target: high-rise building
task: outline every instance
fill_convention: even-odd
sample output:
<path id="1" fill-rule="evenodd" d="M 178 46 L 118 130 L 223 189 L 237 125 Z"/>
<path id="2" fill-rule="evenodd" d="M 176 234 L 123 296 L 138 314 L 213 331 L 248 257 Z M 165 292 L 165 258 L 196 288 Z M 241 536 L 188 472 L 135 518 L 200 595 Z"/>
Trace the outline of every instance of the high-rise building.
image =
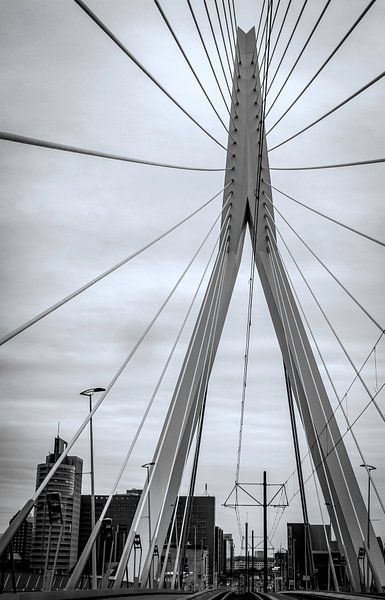
<path id="1" fill-rule="evenodd" d="M 331 525 L 309 524 L 312 552 L 312 560 L 314 565 L 315 579 L 315 584 L 318 589 L 331 589 L 333 583 L 331 575 L 331 560 L 335 568 L 336 575 L 341 587 L 344 577 L 344 569 L 341 565 L 341 557 L 335 542 L 331 540 Z M 303 523 L 287 523 L 288 543 L 288 589 L 301 589 L 311 585 L 311 568 L 309 564 L 309 559 L 305 552 L 305 528 Z"/>
<path id="2" fill-rule="evenodd" d="M 15 536 L 12 541 L 12 544 L 14 556 L 15 559 L 20 560 L 24 567 L 29 567 L 31 551 L 33 520 L 31 517 L 27 517 L 19 528 Z"/>
<path id="3" fill-rule="evenodd" d="M 215 525 L 214 548 L 214 568 L 213 572 L 214 582 L 214 587 L 217 587 L 220 580 L 224 573 L 224 539 L 223 530 L 219 527 Z"/>
<path id="4" fill-rule="evenodd" d="M 187 536 L 187 542 L 186 547 L 190 548 L 195 546 L 208 551 L 208 562 L 209 584 L 213 583 L 215 545 L 215 496 L 194 496 L 192 501 L 190 527 Z M 177 507 L 176 526 L 176 531 L 181 532 L 183 520 L 187 496 L 180 496 Z M 175 530 L 173 531 L 172 543 L 176 544 Z"/>
<path id="5" fill-rule="evenodd" d="M 231 533 L 224 533 L 223 536 L 224 551 L 223 552 L 223 570 L 229 578 L 232 576 L 233 568 L 234 546 L 233 538 Z"/>
<path id="6" fill-rule="evenodd" d="M 112 562 L 116 562 L 120 559 L 125 542 L 128 533 L 135 514 L 142 490 L 138 489 L 130 489 L 124 494 L 115 494 L 107 511 L 106 518 L 111 519 L 111 523 L 114 537 L 111 553 L 111 558 Z M 91 533 L 91 495 L 81 495 L 81 502 L 80 523 L 79 538 L 79 555 L 80 555 Z M 97 521 L 108 499 L 108 495 L 95 495 L 95 513 Z M 100 535 L 97 540 L 98 570 L 101 572 L 103 557 L 103 544 Z"/>
<path id="7" fill-rule="evenodd" d="M 216 548 L 215 541 L 215 496 L 194 496 L 192 504 L 190 525 L 186 543 L 186 551 L 196 548 L 196 553 L 187 552 L 186 558 L 193 556 L 200 556 L 204 554 L 207 564 L 207 576 L 211 584 L 213 580 L 214 566 Z M 121 556 L 123 547 L 132 523 L 142 490 L 132 489 L 123 494 L 115 494 L 106 513 L 106 519 L 110 519 L 113 533 L 113 546 L 109 546 L 111 554 L 111 563 L 117 563 Z M 83 549 L 91 532 L 91 496 L 82 494 L 81 501 L 81 512 L 79 538 L 79 556 Z M 178 503 L 176 523 L 176 529 L 179 541 L 183 520 L 184 511 L 186 504 L 186 496 L 181 496 Z M 107 495 L 95 495 L 95 509 L 96 519 L 98 519 L 104 507 L 108 497 Z M 103 560 L 103 536 L 99 535 L 97 540 L 98 570 L 101 574 Z M 176 544 L 175 530 L 170 544 L 175 548 Z M 222 562 L 222 549 L 218 548 L 217 552 L 219 561 Z M 222 539 L 218 531 L 220 544 Z M 170 553 L 172 557 L 175 553 Z M 221 571 L 221 565 L 218 566 Z"/>
<path id="8" fill-rule="evenodd" d="M 45 489 L 40 495 L 35 506 L 30 565 L 33 572 L 44 572 L 46 564 L 48 569 L 55 569 L 58 574 L 63 574 L 73 567 L 77 561 L 82 475 L 83 460 L 75 456 L 67 456 L 59 467 Z M 58 436 L 54 439 L 54 452 L 47 455 L 45 463 L 37 465 L 36 489 L 38 488 L 66 446 L 66 442 Z M 54 492 L 55 496 L 57 518 L 53 518 L 52 507 L 49 503 Z M 59 521 L 61 512 L 62 522 Z"/>

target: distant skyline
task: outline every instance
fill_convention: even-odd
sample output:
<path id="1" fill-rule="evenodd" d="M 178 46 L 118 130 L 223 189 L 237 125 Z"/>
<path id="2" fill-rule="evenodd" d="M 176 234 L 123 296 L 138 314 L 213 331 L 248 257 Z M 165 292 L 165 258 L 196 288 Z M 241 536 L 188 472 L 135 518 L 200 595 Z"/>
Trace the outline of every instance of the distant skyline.
<path id="1" fill-rule="evenodd" d="M 2 261 L 1 336 L 143 246 L 207 201 L 223 187 L 223 172 L 179 171 L 94 158 L 0 141 L 1 168 Z M 226 153 L 180 112 L 75 4 L 64 0 L 3 0 L 0 6 L 3 100 L 0 130 L 148 160 L 223 169 Z M 78 393 L 92 386 L 106 387 L 157 311 L 221 211 L 221 195 L 188 223 L 86 292 L 1 347 L 2 387 L 0 532 L 35 489 L 36 466 L 49 452 L 60 421 L 60 436 L 68 441 L 88 412 L 88 400 Z M 240 477 L 241 481 L 260 482 L 265 469 L 270 483 L 286 483 L 290 506 L 286 509 L 272 541 L 276 548 L 286 545 L 286 523 L 302 520 L 295 466 L 281 357 L 260 284 L 256 279 Z M 218 226 L 158 321 L 94 417 L 96 493 L 108 494 L 176 337 L 220 230 Z M 216 524 L 234 536 L 238 554 L 240 541 L 234 511 L 221 506 L 234 485 L 237 452 L 247 312 L 250 246 L 249 237 L 210 382 L 195 495 L 209 493 L 217 498 Z M 194 79 L 153 2 L 88 0 L 89 5 L 140 61 L 200 123 L 226 146 L 226 134 Z M 384 157 L 385 120 L 383 113 L 384 79 L 305 133 L 270 153 L 270 167 L 307 166 L 363 160 Z M 270 149 L 311 122 L 383 72 L 385 4 L 377 1 L 314 83 L 267 138 Z M 271 171 L 273 185 L 308 205 L 377 238 L 384 239 L 385 168 L 383 164 L 319 171 Z M 372 315 L 384 326 L 384 248 L 351 233 L 274 193 L 274 204 Z M 360 367 L 380 334 L 374 325 L 337 285 L 276 215 L 277 223 L 355 364 Z M 341 0 L 331 3 L 314 36 L 266 121 L 268 130 L 307 83 L 366 6 L 367 0 Z M 143 487 L 146 472 L 140 467 L 152 457 L 204 291 L 203 286 L 118 490 Z M 355 376 L 281 243 L 280 248 L 341 398 Z M 164 10 L 225 123 L 228 117 L 185 2 L 162 0 Z M 378 466 L 373 477 L 383 497 L 385 490 L 383 423 L 372 405 L 353 427 L 368 463 Z M 309 1 L 267 99 L 269 107 L 305 42 L 325 3 Z M 385 382 L 385 343 L 383 337 L 362 372 L 371 394 Z M 293 0 L 270 68 L 272 77 L 303 4 L 301 0 Z M 235 3 L 239 25 L 245 30 L 257 25 L 262 2 L 239 0 Z M 369 400 L 357 381 L 342 403 L 353 421 Z M 192 3 L 223 87 L 223 81 L 202 1 Z M 367 477 L 350 434 L 343 437 L 365 499 Z M 262 511 L 242 508 L 241 519 L 262 536 Z M 375 531 L 385 539 L 384 515 L 373 493 L 371 510 Z M 311 523 L 322 522 L 312 479 L 307 488 Z M 69 453 L 81 457 L 88 473 L 88 429 Z M 338 403 L 321 367 L 333 408 Z M 279 27 L 287 4 L 283 1 L 276 16 Z M 308 451 L 300 426 L 301 456 Z M 339 410 L 338 419 L 342 434 L 348 428 Z M 305 479 L 312 473 L 308 457 L 304 462 Z M 325 523 L 330 521 L 321 498 L 321 509 Z M 273 525 L 277 513 L 271 509 L 268 522 Z M 376 399 L 385 411 L 383 392 Z M 187 493 L 188 472 L 180 493 Z M 85 475 L 83 493 L 87 493 L 89 476 Z"/>

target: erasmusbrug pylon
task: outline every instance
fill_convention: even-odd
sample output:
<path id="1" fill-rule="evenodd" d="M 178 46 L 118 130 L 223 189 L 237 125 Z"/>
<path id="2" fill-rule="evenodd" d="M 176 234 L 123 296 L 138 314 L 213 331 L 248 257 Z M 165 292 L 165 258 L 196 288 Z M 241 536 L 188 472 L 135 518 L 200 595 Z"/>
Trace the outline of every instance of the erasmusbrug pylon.
<path id="1" fill-rule="evenodd" d="M 288 395 L 295 400 L 306 436 L 309 449 L 341 554 L 345 557 L 348 577 L 352 591 L 361 591 L 362 576 L 358 559 L 363 547 L 372 577 L 374 590 L 380 591 L 385 588 L 385 564 L 338 425 L 310 343 L 301 310 L 279 250 L 270 176 L 265 127 L 267 67 L 261 82 L 257 58 L 255 29 L 246 33 L 238 28 L 237 33 L 225 175 L 218 250 L 206 290 L 152 461 L 148 477 L 117 568 L 113 587 L 118 588 L 132 577 L 136 542 L 140 540 L 144 558 L 136 575 L 141 587 L 163 586 L 167 556 L 154 573 L 154 555 L 165 546 L 169 529 L 175 515 L 175 508 L 185 466 L 196 435 L 201 430 L 208 383 L 237 277 L 246 236 L 251 243 L 253 256 L 253 268 L 260 279 L 283 359 Z M 116 380 L 114 379 L 34 495 L 24 506 L 1 539 L 0 544 L 3 552 L 40 495 Z M 97 538 L 108 507 L 107 503 L 69 579 L 67 589 L 74 589 L 78 584 Z M 2 139 L 51 147 L 50 143 L 2 133 Z M 44 316 L 48 311 L 2 339 L 3 343 Z M 93 154 L 86 150 L 51 144 L 59 150 Z M 98 24 L 103 25 L 81 0 L 76 1 Z M 270 49 L 267 35 L 264 60 L 268 63 Z M 270 2 L 266 27 L 271 28 L 272 6 Z M 118 476 L 111 498 L 126 464 L 126 460 Z M 296 462 L 300 472 L 300 459 Z M 116 41 L 112 33 L 106 32 Z"/>

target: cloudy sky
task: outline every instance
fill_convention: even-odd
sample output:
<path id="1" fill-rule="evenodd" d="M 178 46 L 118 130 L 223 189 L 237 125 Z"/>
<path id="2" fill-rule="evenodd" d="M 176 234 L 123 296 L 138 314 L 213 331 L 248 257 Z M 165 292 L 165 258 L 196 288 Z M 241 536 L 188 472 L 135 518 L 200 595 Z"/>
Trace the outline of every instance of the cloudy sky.
<path id="1" fill-rule="evenodd" d="M 6 333 L 145 244 L 204 203 L 223 187 L 223 173 L 176 171 L 75 155 L 2 141 L 0 145 L 1 159 L 2 272 L 1 335 Z M 0 5 L 2 92 L 1 129 L 8 132 L 150 160 L 222 168 L 226 153 L 188 120 L 71 0 L 3 0 Z M 222 200 L 220 196 L 196 217 L 145 253 L 1 348 L 1 530 L 34 490 L 36 466 L 50 450 L 59 424 L 62 437 L 70 439 L 87 412 L 87 400 L 78 395 L 84 388 L 107 385 L 148 324 L 219 214 Z M 275 547 L 286 546 L 286 522 L 301 519 L 297 478 L 290 477 L 295 467 L 281 359 L 259 282 L 255 286 L 250 361 L 240 480 L 260 482 L 265 468 L 270 482 L 287 482 L 290 503 L 272 541 Z M 154 388 L 215 243 L 213 234 L 157 323 L 95 416 L 97 493 L 108 493 Z M 210 384 L 196 491 L 217 496 L 217 523 L 238 538 L 234 512 L 221 506 L 234 484 L 244 355 L 250 251 L 248 241 Z M 152 0 L 90 0 L 89 4 L 153 75 L 224 145 L 227 136 L 194 79 Z M 384 156 L 383 79 L 329 118 L 270 154 L 271 167 L 301 166 L 363 160 Z M 267 138 L 270 148 L 313 121 L 383 71 L 385 4 L 377 1 L 355 31 L 303 97 Z M 272 171 L 273 184 L 298 199 L 377 238 L 384 238 L 384 166 L 379 165 L 320 171 Z M 383 248 L 336 226 L 275 193 L 274 200 L 283 214 L 380 324 L 385 325 Z M 277 223 L 356 365 L 360 366 L 378 338 L 379 332 L 276 216 Z M 367 0 L 333 0 L 316 33 L 266 122 L 270 128 L 337 44 L 366 5 Z M 151 459 L 199 306 L 197 302 L 118 490 L 142 486 L 146 473 L 140 466 Z M 282 252 L 339 393 L 343 395 L 355 375 L 282 247 Z M 185 2 L 165 0 L 161 4 L 223 119 L 228 118 Z M 374 476 L 382 495 L 385 490 L 383 423 L 372 405 L 354 426 L 367 462 L 378 466 Z M 310 0 L 268 97 L 269 106 L 300 51 L 325 2 Z M 372 394 L 385 380 L 385 346 L 383 338 L 362 373 Z M 262 2 L 238 0 L 236 6 L 239 25 L 246 31 L 257 23 Z M 303 3 L 293 0 L 271 67 L 274 73 Z M 370 398 L 356 381 L 343 404 L 353 420 Z M 192 2 L 216 67 L 221 74 L 201 0 Z M 364 494 L 367 480 L 357 450 L 348 435 L 344 438 Z M 311 522 L 322 522 L 311 478 L 307 485 Z M 250 508 L 240 513 L 261 536 L 262 514 Z M 373 497 L 373 518 L 377 532 L 385 537 L 385 521 L 377 500 Z M 88 438 L 84 434 L 72 452 L 83 458 L 88 472 Z M 279 26 L 287 4 L 284 0 L 276 18 Z M 305 437 L 300 432 L 302 455 L 306 453 Z M 304 460 L 305 477 L 311 473 L 310 463 Z M 384 411 L 384 394 L 379 394 L 377 401 Z M 347 424 L 338 411 L 342 432 Z M 333 407 L 337 402 L 327 383 Z M 90 489 L 84 476 L 84 492 Z"/>

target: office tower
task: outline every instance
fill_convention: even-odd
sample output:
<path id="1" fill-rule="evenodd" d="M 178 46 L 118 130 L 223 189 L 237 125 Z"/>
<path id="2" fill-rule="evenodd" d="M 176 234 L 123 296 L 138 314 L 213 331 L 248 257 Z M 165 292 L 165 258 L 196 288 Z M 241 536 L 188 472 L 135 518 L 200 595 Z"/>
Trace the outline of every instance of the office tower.
<path id="1" fill-rule="evenodd" d="M 120 559 L 127 535 L 131 525 L 140 497 L 142 490 L 134 489 L 130 489 L 124 494 L 115 494 L 107 511 L 106 518 L 111 519 L 111 523 L 113 531 L 113 544 L 111 552 L 111 559 L 114 564 Z M 79 536 L 79 557 L 91 533 L 91 495 L 81 495 L 81 502 L 80 523 Z M 95 511 L 97 521 L 107 501 L 108 495 L 95 495 Z M 101 571 L 103 552 L 103 544 L 100 535 L 97 542 L 98 568 L 99 574 Z"/>
<path id="2" fill-rule="evenodd" d="M 59 574 L 63 574 L 73 567 L 77 560 L 80 510 L 83 460 L 75 456 L 67 456 L 57 470 L 53 477 L 39 497 L 35 507 L 30 565 L 33 572 L 43 572 L 46 568 L 53 569 Z M 66 447 L 66 442 L 58 436 L 54 439 L 54 452 L 47 455 L 45 463 L 37 465 L 36 490 Z"/>
<path id="3" fill-rule="evenodd" d="M 19 528 L 15 536 L 12 541 L 13 552 L 15 560 L 20 560 L 24 567 L 28 568 L 29 566 L 31 551 L 33 520 L 31 517 L 27 517 Z"/>

